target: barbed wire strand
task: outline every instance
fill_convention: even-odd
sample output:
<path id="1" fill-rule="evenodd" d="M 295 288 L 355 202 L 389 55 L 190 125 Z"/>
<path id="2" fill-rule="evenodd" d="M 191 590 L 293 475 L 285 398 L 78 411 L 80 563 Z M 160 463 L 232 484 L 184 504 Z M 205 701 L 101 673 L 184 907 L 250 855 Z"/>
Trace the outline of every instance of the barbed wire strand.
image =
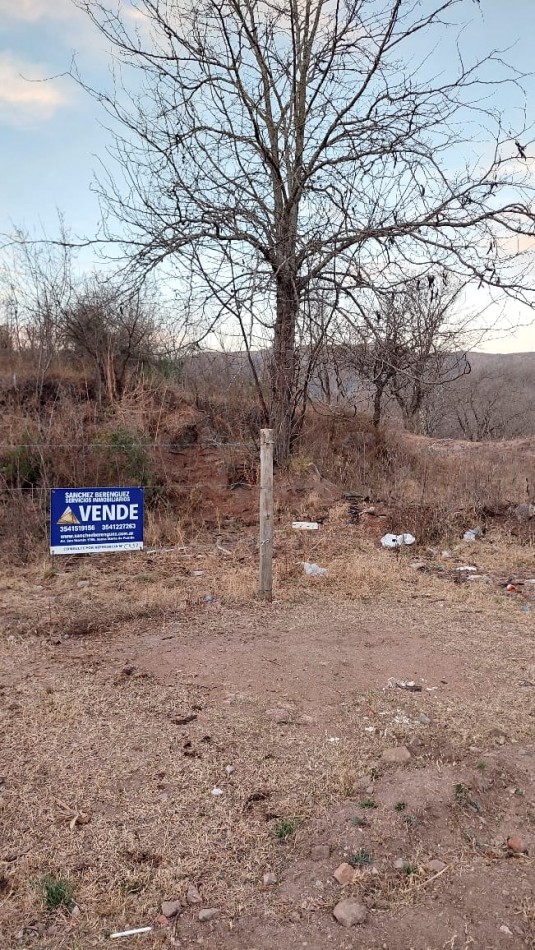
<path id="1" fill-rule="evenodd" d="M 57 443 L 45 442 L 39 443 L 35 442 L 27 443 L 0 443 L 0 449 L 7 449 L 28 448 L 32 449 L 79 448 L 89 449 L 102 448 L 111 450 L 122 448 L 126 449 L 137 448 L 149 449 L 154 448 L 171 448 L 178 452 L 190 447 L 215 448 L 236 447 L 252 449 L 257 449 L 258 445 L 253 442 L 219 442 L 215 440 L 208 440 L 203 442 L 195 441 L 181 448 L 177 444 L 180 440 L 173 442 L 136 442 L 120 443 L 100 442 L 79 443 L 75 442 Z"/>
<path id="2" fill-rule="evenodd" d="M 197 482 L 187 485 L 173 483 L 167 484 L 135 485 L 91 486 L 77 486 L 76 489 L 54 486 L 49 487 L 41 486 L 32 487 L 28 486 L 14 487 L 8 486 L 0 486 L 0 492 L 9 493 L 31 492 L 35 493 L 42 492 L 49 492 L 53 490 L 74 491 L 89 491 L 94 490 L 98 491 L 115 490 L 127 490 L 133 487 L 140 488 L 150 491 L 158 489 L 191 491 L 196 488 L 206 488 L 233 491 L 243 488 L 251 489 L 259 489 L 259 485 L 241 481 L 232 483 L 223 485 L 218 485 L 211 482 Z"/>

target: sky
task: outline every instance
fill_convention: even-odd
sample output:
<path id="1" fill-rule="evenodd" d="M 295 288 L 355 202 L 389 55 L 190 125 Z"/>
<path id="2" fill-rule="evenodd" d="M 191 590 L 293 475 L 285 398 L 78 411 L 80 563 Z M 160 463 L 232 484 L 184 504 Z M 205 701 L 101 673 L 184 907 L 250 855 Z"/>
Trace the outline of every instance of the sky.
<path id="1" fill-rule="evenodd" d="M 92 188 L 94 176 L 110 142 L 110 134 L 101 124 L 104 118 L 96 103 L 66 74 L 75 55 L 78 69 L 85 81 L 98 87 L 106 84 L 111 59 L 103 40 L 87 16 L 77 9 L 72 0 L 0 0 L 0 235 L 11 232 L 15 227 L 25 229 L 37 236 L 57 233 L 59 211 L 72 234 L 94 235 L 99 225 L 99 205 Z M 535 0 L 467 0 L 464 16 L 472 19 L 461 40 L 468 56 L 482 56 L 491 48 L 509 48 L 507 59 L 528 73 L 532 68 L 535 31 Z M 504 352 L 535 351 L 535 328 L 533 324 L 504 337 L 491 339 L 484 345 L 486 350 Z M 535 76 L 526 81 L 528 112 L 535 116 Z M 519 318 L 517 305 L 511 304 L 507 313 L 511 324 L 531 320 L 526 314 Z M 439 47 L 434 53 L 438 66 L 449 53 Z M 506 114 L 510 104 L 505 100 L 500 104 Z"/>

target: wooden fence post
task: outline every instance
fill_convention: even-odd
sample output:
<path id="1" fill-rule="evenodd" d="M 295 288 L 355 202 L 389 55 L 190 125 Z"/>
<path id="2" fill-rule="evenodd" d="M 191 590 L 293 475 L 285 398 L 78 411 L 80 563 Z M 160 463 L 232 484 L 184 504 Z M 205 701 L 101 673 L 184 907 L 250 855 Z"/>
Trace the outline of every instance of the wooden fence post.
<path id="1" fill-rule="evenodd" d="M 272 567 L 273 545 L 273 429 L 261 429 L 260 434 L 260 534 L 259 549 L 260 553 L 259 588 L 259 597 L 269 602 L 272 602 Z"/>

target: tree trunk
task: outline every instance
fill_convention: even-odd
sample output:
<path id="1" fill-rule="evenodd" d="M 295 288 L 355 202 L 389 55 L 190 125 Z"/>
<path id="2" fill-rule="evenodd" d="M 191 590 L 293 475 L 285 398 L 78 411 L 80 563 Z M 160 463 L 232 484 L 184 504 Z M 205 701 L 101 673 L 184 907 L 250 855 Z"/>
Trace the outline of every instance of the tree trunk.
<path id="1" fill-rule="evenodd" d="M 295 341 L 298 301 L 295 291 L 295 283 L 287 274 L 280 277 L 277 282 L 277 312 L 274 332 L 273 351 L 271 374 L 271 426 L 274 431 L 274 457 L 277 465 L 284 465 L 291 455 L 292 443 L 294 435 L 294 423 L 295 407 L 294 403 L 296 362 Z"/>
<path id="2" fill-rule="evenodd" d="M 376 384 L 373 402 L 373 427 L 378 428 L 380 424 L 382 411 L 382 399 L 384 387 Z"/>

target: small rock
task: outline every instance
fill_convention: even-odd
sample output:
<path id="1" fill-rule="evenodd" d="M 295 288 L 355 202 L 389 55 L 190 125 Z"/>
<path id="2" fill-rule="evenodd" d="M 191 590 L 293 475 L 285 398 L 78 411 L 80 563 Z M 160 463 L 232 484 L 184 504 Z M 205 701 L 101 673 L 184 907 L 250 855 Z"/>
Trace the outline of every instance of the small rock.
<path id="1" fill-rule="evenodd" d="M 315 721 L 313 717 L 304 714 L 299 717 L 297 721 L 297 725 L 302 725 L 304 726 L 309 725 L 313 725 Z"/>
<path id="2" fill-rule="evenodd" d="M 180 913 L 181 909 L 181 904 L 179 900 L 164 900 L 161 904 L 161 911 L 162 915 L 169 919 L 176 916 Z"/>
<path id="3" fill-rule="evenodd" d="M 197 919 L 201 922 L 208 922 L 214 919 L 220 914 L 220 910 L 217 908 L 205 908 L 200 911 Z"/>
<path id="4" fill-rule="evenodd" d="M 404 858 L 398 858 L 394 863 L 394 868 L 397 870 L 405 870 L 407 862 Z"/>
<path id="5" fill-rule="evenodd" d="M 80 907 L 76 904 L 72 907 L 71 912 L 71 916 L 74 917 L 78 917 L 82 914 L 81 913 Z"/>
<path id="6" fill-rule="evenodd" d="M 225 771 L 227 775 L 230 775 L 234 773 L 235 771 L 235 767 L 231 765 L 227 765 L 225 768 Z"/>
<path id="7" fill-rule="evenodd" d="M 320 861 L 329 859 L 330 855 L 330 845 L 317 845 L 313 847 L 312 846 L 310 854 L 313 861 Z"/>
<path id="8" fill-rule="evenodd" d="M 351 865 L 345 862 L 340 864 L 333 873 L 333 876 L 340 885 L 348 884 L 353 882 L 355 878 L 355 869 Z"/>
<path id="9" fill-rule="evenodd" d="M 155 922 L 160 928 L 164 928 L 169 926 L 169 920 L 164 914 L 160 914 L 155 918 Z"/>
<path id="10" fill-rule="evenodd" d="M 427 869 L 434 873 L 439 873 L 447 867 L 446 863 L 438 859 L 433 859 L 427 863 Z"/>
<path id="11" fill-rule="evenodd" d="M 333 916 L 340 925 L 348 928 L 365 922 L 367 918 L 367 910 L 364 905 L 350 899 L 341 900 L 333 909 Z"/>
<path id="12" fill-rule="evenodd" d="M 76 586 L 79 590 L 80 589 L 86 588 L 90 586 L 90 581 L 86 580 L 82 580 L 77 582 Z"/>
<path id="13" fill-rule="evenodd" d="M 527 846 L 524 840 L 518 835 L 514 835 L 507 838 L 507 845 L 510 850 L 515 853 L 519 854 L 523 854 L 528 852 Z"/>
<path id="14" fill-rule="evenodd" d="M 505 925 L 501 925 L 499 929 L 501 933 L 512 937 L 513 935 L 512 931 Z"/>
<path id="15" fill-rule="evenodd" d="M 213 788 L 211 792 L 212 796 L 217 797 L 222 796 L 224 793 L 222 789 L 217 786 Z"/>
<path id="16" fill-rule="evenodd" d="M 528 521 L 535 516 L 535 505 L 529 503 L 525 503 L 517 506 L 514 511 L 515 517 L 520 521 Z"/>
<path id="17" fill-rule="evenodd" d="M 279 724 L 285 724 L 289 722 L 290 718 L 290 713 L 288 709 L 278 708 L 271 709 L 267 709 L 265 714 L 267 718 L 268 718 Z"/>
<path id="18" fill-rule="evenodd" d="M 189 905 L 193 905 L 201 903 L 202 899 L 200 893 L 195 885 L 190 885 L 187 892 L 186 897 L 187 902 Z"/>
<path id="19" fill-rule="evenodd" d="M 277 879 L 276 875 L 272 872 L 268 872 L 263 875 L 263 882 L 265 886 L 268 886 L 277 884 Z"/>
<path id="20" fill-rule="evenodd" d="M 289 918 L 290 922 L 295 923 L 297 923 L 296 924 L 301 922 L 301 916 L 299 912 L 294 910 L 289 914 Z"/>
<path id="21" fill-rule="evenodd" d="M 432 722 L 429 716 L 422 712 L 419 716 L 419 721 L 421 724 L 428 725 Z"/>
<path id="22" fill-rule="evenodd" d="M 406 746 L 397 746 L 391 748 L 385 749 L 382 754 L 382 760 L 387 763 L 396 764 L 403 764 L 408 762 L 411 758 L 411 754 Z"/>
<path id="23" fill-rule="evenodd" d="M 373 794 L 374 790 L 374 786 L 373 784 L 366 787 L 366 793 L 369 795 Z"/>

